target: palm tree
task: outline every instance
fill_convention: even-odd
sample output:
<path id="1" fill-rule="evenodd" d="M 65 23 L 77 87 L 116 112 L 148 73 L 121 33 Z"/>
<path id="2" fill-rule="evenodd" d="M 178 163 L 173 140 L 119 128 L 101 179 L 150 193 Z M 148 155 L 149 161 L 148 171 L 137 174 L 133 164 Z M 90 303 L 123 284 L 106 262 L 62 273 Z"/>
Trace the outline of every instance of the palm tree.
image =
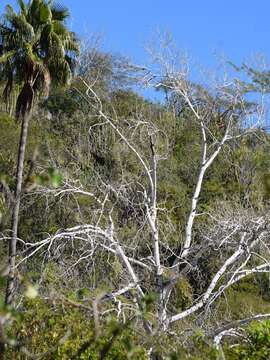
<path id="1" fill-rule="evenodd" d="M 6 294 L 6 304 L 11 304 L 13 300 L 15 284 L 15 264 L 18 227 L 24 165 L 25 150 L 27 141 L 28 127 L 31 116 L 31 112 L 35 99 L 42 95 L 47 96 L 51 85 L 63 85 L 69 83 L 79 50 L 79 43 L 74 33 L 69 31 L 65 22 L 69 15 L 68 10 L 64 7 L 54 3 L 50 0 L 32 0 L 26 3 L 22 0 L 18 0 L 19 10 L 17 14 L 10 5 L 6 6 L 5 12 L 0 23 L 0 77 L 6 82 L 3 94 L 5 100 L 7 101 L 16 85 L 20 89 L 16 104 L 16 118 L 21 120 L 21 129 L 17 163 L 16 182 L 12 215 L 12 234 L 9 244 L 9 271 Z"/>

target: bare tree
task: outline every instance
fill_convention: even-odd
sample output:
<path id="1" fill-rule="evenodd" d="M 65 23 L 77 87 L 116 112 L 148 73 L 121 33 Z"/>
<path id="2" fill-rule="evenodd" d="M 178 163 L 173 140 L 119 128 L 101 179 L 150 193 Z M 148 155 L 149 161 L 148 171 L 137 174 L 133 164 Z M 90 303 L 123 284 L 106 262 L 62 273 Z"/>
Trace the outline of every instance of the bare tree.
<path id="1" fill-rule="evenodd" d="M 15 267 L 19 268 L 35 255 L 42 254 L 45 261 L 62 259 L 66 248 L 74 250 L 72 259 L 64 267 L 64 274 L 70 273 L 81 264 L 86 264 L 87 271 L 92 271 L 96 262 L 102 261 L 102 254 L 108 254 L 112 268 L 116 258 L 121 269 L 117 286 L 103 296 L 102 300 L 112 302 L 112 310 L 124 319 L 130 311 L 136 313 L 149 333 L 157 331 L 170 331 L 174 324 L 180 321 L 198 321 L 209 316 L 216 302 L 223 297 L 227 289 L 248 276 L 264 272 L 269 273 L 269 223 L 267 215 L 239 208 L 237 212 L 220 204 L 215 210 L 202 214 L 198 209 L 206 175 L 227 145 L 251 133 L 256 126 L 256 121 L 249 127 L 244 125 L 248 117 L 260 121 L 260 115 L 256 108 L 248 109 L 239 84 L 226 81 L 211 88 L 206 88 L 192 83 L 188 77 L 188 68 L 185 64 L 178 72 L 167 67 L 158 75 L 147 70 L 142 78 L 144 83 L 157 88 L 164 87 L 180 101 L 190 121 L 196 125 L 201 138 L 201 158 L 197 165 L 197 178 L 190 201 L 190 209 L 185 219 L 180 219 L 184 224 L 185 231 L 178 234 L 178 252 L 169 242 L 164 229 L 168 229 L 168 223 L 164 224 L 161 214 L 167 214 L 170 210 L 162 206 L 159 196 L 159 166 L 169 158 L 172 143 L 170 138 L 173 134 L 173 129 L 169 129 L 167 124 L 154 118 L 146 118 L 141 114 L 136 114 L 129 118 L 120 121 L 115 111 L 104 109 L 103 103 L 90 84 L 81 78 L 82 85 L 78 90 L 93 112 L 96 123 L 89 126 L 90 141 L 94 138 L 96 129 L 102 127 L 114 134 L 116 143 L 123 159 L 128 154 L 137 165 L 138 170 L 128 176 L 123 173 L 118 180 L 109 182 L 96 174 L 92 184 L 83 184 L 78 180 L 74 180 L 66 172 L 64 184 L 61 188 L 51 190 L 41 186 L 27 196 L 64 199 L 69 196 L 77 205 L 77 211 L 82 212 L 76 196 L 82 196 L 90 200 L 89 216 L 81 216 L 78 223 L 65 229 L 61 229 L 37 242 L 19 240 L 25 251 Z M 180 279 L 190 275 L 207 277 L 203 283 L 201 291 L 192 297 L 192 302 L 182 310 L 173 307 L 173 292 Z M 117 210 L 120 205 L 125 206 L 135 217 L 136 231 L 125 241 L 117 219 Z M 241 320 L 228 324 L 214 324 L 210 334 L 218 345 L 222 337 L 238 326 L 250 320 Z M 151 291 L 156 293 L 151 320 L 145 320 L 142 314 L 145 298 Z M 216 268 L 212 274 L 200 274 L 199 259 L 205 256 L 215 260 Z M 205 225 L 200 227 L 200 233 L 196 229 L 196 219 L 202 215 L 207 218 Z M 269 314 L 254 314 L 253 318 L 266 318 Z M 168 260 L 168 254 L 173 254 L 174 260 L 171 264 Z M 215 127 L 217 120 L 220 126 Z"/>

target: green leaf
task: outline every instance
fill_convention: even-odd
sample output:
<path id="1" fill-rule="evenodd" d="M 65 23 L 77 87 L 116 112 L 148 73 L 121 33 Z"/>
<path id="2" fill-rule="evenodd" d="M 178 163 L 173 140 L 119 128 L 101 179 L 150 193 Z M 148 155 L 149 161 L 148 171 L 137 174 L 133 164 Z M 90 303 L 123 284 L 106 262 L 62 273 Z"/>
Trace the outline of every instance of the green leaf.
<path id="1" fill-rule="evenodd" d="M 62 182 L 63 179 L 62 178 L 61 174 L 54 174 L 51 178 L 51 183 L 54 188 L 56 188 L 60 186 Z"/>
<path id="2" fill-rule="evenodd" d="M 16 51 L 14 50 L 10 51 L 9 51 L 4 54 L 1 56 L 0 57 L 0 64 L 3 63 L 7 62 L 8 60 L 16 54 Z"/>
<path id="3" fill-rule="evenodd" d="M 17 2 L 20 8 L 21 11 L 25 16 L 27 12 L 27 8 L 26 5 L 23 0 L 17 0 Z"/>
<path id="4" fill-rule="evenodd" d="M 51 18 L 52 15 L 50 9 L 46 4 L 42 2 L 39 7 L 40 15 L 40 20 L 43 24 L 44 23 L 48 22 Z"/>

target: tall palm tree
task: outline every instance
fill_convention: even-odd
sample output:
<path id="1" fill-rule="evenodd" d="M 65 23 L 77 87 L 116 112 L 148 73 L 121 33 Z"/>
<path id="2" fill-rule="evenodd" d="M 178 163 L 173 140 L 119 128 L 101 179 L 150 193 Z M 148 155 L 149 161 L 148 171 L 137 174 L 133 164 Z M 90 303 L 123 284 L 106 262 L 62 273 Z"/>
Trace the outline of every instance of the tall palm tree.
<path id="1" fill-rule="evenodd" d="M 21 129 L 17 164 L 16 185 L 12 215 L 12 234 L 9 244 L 9 271 L 6 294 L 6 304 L 11 304 L 13 300 L 15 284 L 15 264 L 18 227 L 24 165 L 25 150 L 27 141 L 28 127 L 34 102 L 42 94 L 47 96 L 51 85 L 63 85 L 69 83 L 79 49 L 79 43 L 74 33 L 69 31 L 65 22 L 69 15 L 68 10 L 64 7 L 54 3 L 50 0 L 30 0 L 27 4 L 22 0 L 18 0 L 19 11 L 16 13 L 10 5 L 6 6 L 5 12 L 0 23 L 0 74 L 5 83 L 3 95 L 6 102 L 13 91 L 15 84 L 20 90 L 16 104 L 16 117 L 21 120 Z"/>

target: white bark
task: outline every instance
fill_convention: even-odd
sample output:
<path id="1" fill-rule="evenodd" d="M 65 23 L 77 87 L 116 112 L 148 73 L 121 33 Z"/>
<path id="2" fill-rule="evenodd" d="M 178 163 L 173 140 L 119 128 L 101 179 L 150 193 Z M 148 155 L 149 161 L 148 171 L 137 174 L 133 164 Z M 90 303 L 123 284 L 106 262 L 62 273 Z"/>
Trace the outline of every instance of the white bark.
<path id="1" fill-rule="evenodd" d="M 220 152 L 223 146 L 228 139 L 228 135 L 230 127 L 230 122 L 228 123 L 226 131 L 224 136 L 214 153 L 207 159 L 207 142 L 206 131 L 205 126 L 202 120 L 200 120 L 200 125 L 202 137 L 202 157 L 200 169 L 194 193 L 192 198 L 191 209 L 189 214 L 187 223 L 185 231 L 185 240 L 183 250 L 180 258 L 184 258 L 188 256 L 190 250 L 192 239 L 192 234 L 194 222 L 196 215 L 197 207 L 199 198 L 202 188 L 204 178 L 206 171 L 212 164 Z"/>
<path id="2" fill-rule="evenodd" d="M 200 300 L 195 304 L 188 309 L 180 313 L 173 316 L 169 319 L 169 323 L 174 323 L 172 322 L 178 321 L 194 313 L 203 307 L 207 302 L 210 298 L 216 286 L 229 267 L 233 265 L 247 250 L 244 242 L 246 234 L 243 234 L 239 247 L 224 263 L 217 273 L 216 273 L 207 289 Z M 250 244 L 249 249 L 251 249 L 260 242 L 261 238 L 264 233 L 262 233 Z"/>

